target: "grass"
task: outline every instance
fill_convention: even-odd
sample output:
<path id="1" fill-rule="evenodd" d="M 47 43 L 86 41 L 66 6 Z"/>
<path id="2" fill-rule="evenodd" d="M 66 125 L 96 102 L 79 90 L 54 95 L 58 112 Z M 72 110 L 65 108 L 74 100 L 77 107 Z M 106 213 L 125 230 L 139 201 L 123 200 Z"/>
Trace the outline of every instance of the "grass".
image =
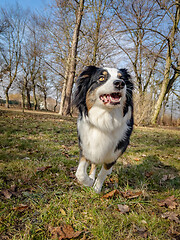
<path id="1" fill-rule="evenodd" d="M 77 139 L 75 118 L 61 118 L 57 115 L 24 113 L 0 110 L 0 117 L 0 231 L 0 239 L 34 239 L 38 240 L 52 239 L 48 226 L 57 227 L 66 224 L 72 225 L 75 231 L 83 231 L 77 239 L 95 239 L 110 240 L 119 239 L 123 240 L 134 239 L 179 239 L 180 235 L 179 221 L 169 218 L 163 218 L 162 214 L 168 212 L 178 215 L 180 211 L 180 178 L 178 174 L 180 167 L 180 150 L 179 146 L 180 138 L 180 133 L 179 129 L 135 127 L 131 140 L 131 144 L 124 155 L 118 161 L 111 176 L 106 179 L 102 194 L 98 195 L 90 188 L 83 187 L 78 184 L 74 176 L 78 161 L 79 152 Z M 105 199 L 101 196 L 115 189 L 122 193 L 127 191 L 140 192 L 138 197 L 127 198 L 121 194 L 116 195 L 111 198 Z M 164 200 L 174 194 L 176 207 L 160 206 L 159 202 Z M 118 211 L 118 204 L 129 206 L 129 212 L 124 214 Z"/>

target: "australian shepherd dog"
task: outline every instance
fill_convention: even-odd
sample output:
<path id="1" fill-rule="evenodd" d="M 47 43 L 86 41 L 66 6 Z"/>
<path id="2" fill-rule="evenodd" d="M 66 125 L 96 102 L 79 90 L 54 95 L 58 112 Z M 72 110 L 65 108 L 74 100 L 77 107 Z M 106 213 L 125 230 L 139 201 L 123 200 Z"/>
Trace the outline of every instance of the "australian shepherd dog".
<path id="1" fill-rule="evenodd" d="M 129 143 L 129 139 L 133 128 L 133 98 L 132 100 L 133 83 L 127 69 L 105 68 L 100 68 L 93 66 L 87 66 L 77 79 L 74 102 L 79 111 L 79 116 L 77 124 L 80 152 L 79 164 L 76 172 L 76 176 L 79 182 L 84 185 L 89 187 L 93 186 L 95 192 L 100 193 L 105 179 L 107 175 L 111 174 L 113 166 L 126 149 Z M 100 164 L 102 167 L 96 179 L 96 166 Z M 91 164 L 91 168 L 88 176 L 87 169 L 89 164 Z"/>

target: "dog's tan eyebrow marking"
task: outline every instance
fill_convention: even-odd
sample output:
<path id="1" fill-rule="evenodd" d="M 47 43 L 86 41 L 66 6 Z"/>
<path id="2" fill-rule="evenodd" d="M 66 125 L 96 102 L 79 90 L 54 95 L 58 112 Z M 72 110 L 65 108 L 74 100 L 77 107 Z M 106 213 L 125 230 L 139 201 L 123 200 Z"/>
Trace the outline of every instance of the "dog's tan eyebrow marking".
<path id="1" fill-rule="evenodd" d="M 86 75 L 81 76 L 81 78 L 85 78 L 90 76 L 86 74 Z"/>
<path id="2" fill-rule="evenodd" d="M 107 71 L 103 71 L 102 73 L 103 75 L 107 75 L 108 74 Z"/>
<path id="3" fill-rule="evenodd" d="M 122 76 L 122 75 L 119 71 L 117 74 L 118 79 L 119 78 L 123 77 Z"/>

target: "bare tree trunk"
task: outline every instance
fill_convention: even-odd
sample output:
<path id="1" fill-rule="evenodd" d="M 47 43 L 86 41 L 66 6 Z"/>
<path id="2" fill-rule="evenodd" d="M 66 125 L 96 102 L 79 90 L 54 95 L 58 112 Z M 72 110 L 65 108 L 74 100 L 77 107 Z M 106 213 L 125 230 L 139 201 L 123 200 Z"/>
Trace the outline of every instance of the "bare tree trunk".
<path id="1" fill-rule="evenodd" d="M 27 104 L 27 109 L 29 109 L 30 111 L 31 107 L 31 103 L 30 94 L 30 90 L 27 85 L 27 81 L 25 87 L 26 94 Z"/>
<path id="2" fill-rule="evenodd" d="M 29 109 L 31 109 L 31 103 L 30 96 L 30 92 L 29 88 L 26 88 L 27 102 L 27 109 L 31 110 Z"/>
<path id="3" fill-rule="evenodd" d="M 48 111 L 47 104 L 47 95 L 45 91 L 44 94 L 44 102 L 45 110 Z"/>
<path id="4" fill-rule="evenodd" d="M 7 88 L 5 92 L 6 98 L 6 105 L 5 103 L 6 108 L 9 108 L 9 89 Z"/>
<path id="5" fill-rule="evenodd" d="M 65 100 L 66 90 L 67 84 L 67 80 L 69 72 L 70 57 L 70 53 L 69 52 L 66 66 L 65 77 L 63 83 L 63 88 L 61 94 L 61 98 L 60 107 L 59 114 L 62 115 L 63 115 L 63 111 Z"/>
<path id="6" fill-rule="evenodd" d="M 25 106 L 25 95 L 24 88 L 21 95 L 22 97 L 22 111 L 24 114 Z"/>
<path id="7" fill-rule="evenodd" d="M 167 90 L 170 80 L 170 70 L 172 63 L 171 55 L 172 53 L 174 41 L 175 40 L 174 38 L 178 28 L 177 29 L 180 17 L 180 6 L 178 3 L 178 1 L 176 1 L 176 13 L 173 25 L 171 32 L 170 38 L 168 40 L 168 47 L 167 52 L 165 69 L 164 74 L 164 79 L 162 83 L 161 91 L 157 101 L 155 105 L 155 109 L 151 121 L 152 124 L 155 124 L 157 120 L 161 107 L 166 94 L 167 94 Z"/>
<path id="8" fill-rule="evenodd" d="M 56 102 L 54 108 L 54 112 L 56 112 L 56 108 L 58 104 L 58 101 L 56 97 Z"/>
<path id="9" fill-rule="evenodd" d="M 11 63 L 10 66 L 10 74 L 8 75 L 10 75 L 9 79 L 9 83 L 7 87 L 6 88 L 5 92 L 6 98 L 6 108 L 9 108 L 9 91 L 15 79 L 16 79 L 18 66 L 19 64 L 19 59 L 16 63 L 15 72 L 12 78 L 12 74 Z"/>
<path id="10" fill-rule="evenodd" d="M 65 78 L 63 83 L 63 87 L 61 95 L 60 109 L 59 112 L 60 115 L 63 115 L 63 111 L 65 100 L 66 89 L 67 83 L 67 78 Z"/>
<path id="11" fill-rule="evenodd" d="M 24 114 L 25 106 L 25 96 L 26 82 L 26 77 L 24 77 L 23 85 L 22 90 L 22 111 Z"/>
<path id="12" fill-rule="evenodd" d="M 38 106 L 37 101 L 36 92 L 36 88 L 34 79 L 32 79 L 32 83 L 33 93 L 33 98 L 34 106 L 34 110 L 37 110 L 37 104 Z"/>
<path id="13" fill-rule="evenodd" d="M 70 114 L 71 97 L 72 93 L 72 89 L 74 81 L 76 66 L 77 47 L 78 46 L 79 32 L 81 24 L 82 16 L 83 16 L 84 0 L 80 0 L 79 3 L 79 4 L 76 17 L 76 22 L 73 36 L 71 49 L 70 56 L 70 61 L 71 59 L 69 73 L 67 81 L 66 91 L 64 103 L 63 110 L 63 115 L 67 115 Z"/>

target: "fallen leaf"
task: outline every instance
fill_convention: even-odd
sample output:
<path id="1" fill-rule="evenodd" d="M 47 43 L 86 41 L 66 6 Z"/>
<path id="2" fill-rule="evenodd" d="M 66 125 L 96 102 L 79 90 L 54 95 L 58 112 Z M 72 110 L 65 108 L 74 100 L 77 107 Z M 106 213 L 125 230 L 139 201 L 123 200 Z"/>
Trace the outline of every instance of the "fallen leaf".
<path id="1" fill-rule="evenodd" d="M 180 221 L 178 217 L 178 214 L 174 212 L 167 212 L 161 215 L 163 217 L 161 218 L 168 219 L 171 221 L 176 221 L 174 222 L 179 223 Z"/>
<path id="2" fill-rule="evenodd" d="M 145 175 L 145 176 L 149 178 L 150 177 L 154 174 L 151 170 L 150 172 L 146 172 Z"/>
<path id="3" fill-rule="evenodd" d="M 109 179 L 111 183 L 118 183 L 119 179 L 118 181 L 118 177 L 112 177 Z"/>
<path id="4" fill-rule="evenodd" d="M 141 222 L 142 224 L 146 224 L 148 223 L 144 220 L 142 220 Z"/>
<path id="5" fill-rule="evenodd" d="M 112 198 L 116 195 L 118 195 L 120 193 L 119 190 L 116 189 L 106 194 L 101 198 L 103 198 L 107 199 Z"/>
<path id="6" fill-rule="evenodd" d="M 123 214 L 128 213 L 130 210 L 129 206 L 127 205 L 118 204 L 118 211 Z"/>
<path id="7" fill-rule="evenodd" d="M 125 192 L 121 192 L 121 193 L 124 198 L 130 199 L 140 197 L 138 196 L 142 195 L 142 191 L 134 192 L 130 190 L 129 190 Z"/>
<path id="8" fill-rule="evenodd" d="M 44 167 L 40 167 L 36 169 L 36 172 L 43 172 L 48 169 L 53 167 L 51 166 L 46 166 Z"/>
<path id="9" fill-rule="evenodd" d="M 16 192 L 17 191 L 17 187 L 14 183 L 13 185 L 11 185 L 10 189 L 12 192 Z"/>
<path id="10" fill-rule="evenodd" d="M 173 174 L 169 174 L 167 175 L 163 175 L 162 179 L 160 180 L 163 181 L 172 180 L 176 178 L 177 177 Z"/>
<path id="11" fill-rule="evenodd" d="M 1 194 L 3 194 L 6 199 L 10 199 L 12 195 L 12 193 L 8 190 L 3 190 L 2 189 Z"/>
<path id="12" fill-rule="evenodd" d="M 147 238 L 148 236 L 148 232 L 146 228 L 145 227 L 141 227 L 135 226 L 134 232 L 143 238 Z"/>
<path id="13" fill-rule="evenodd" d="M 170 180 L 172 180 L 176 178 L 177 177 L 173 174 L 169 174 L 168 176 Z"/>
<path id="14" fill-rule="evenodd" d="M 66 214 L 65 210 L 61 208 L 60 211 L 63 216 L 67 215 Z"/>
<path id="15" fill-rule="evenodd" d="M 70 239 L 78 237 L 82 232 L 80 231 L 75 232 L 73 228 L 69 225 L 64 224 L 58 227 L 53 227 L 49 226 L 49 230 L 51 234 L 53 239 L 57 239 L 59 240 L 66 239 Z"/>
<path id="16" fill-rule="evenodd" d="M 174 201 L 177 199 L 173 196 L 175 195 L 173 195 L 169 197 L 164 200 L 161 201 L 157 204 L 162 207 L 164 206 L 171 209 L 175 209 L 176 208 L 178 204 Z"/>
<path id="17" fill-rule="evenodd" d="M 27 205 L 21 204 L 18 206 L 13 208 L 13 210 L 17 211 L 21 211 L 21 212 L 29 208 L 29 206 Z"/>
<path id="18" fill-rule="evenodd" d="M 167 181 L 168 179 L 168 175 L 163 175 L 162 179 L 160 180 L 163 181 Z"/>

